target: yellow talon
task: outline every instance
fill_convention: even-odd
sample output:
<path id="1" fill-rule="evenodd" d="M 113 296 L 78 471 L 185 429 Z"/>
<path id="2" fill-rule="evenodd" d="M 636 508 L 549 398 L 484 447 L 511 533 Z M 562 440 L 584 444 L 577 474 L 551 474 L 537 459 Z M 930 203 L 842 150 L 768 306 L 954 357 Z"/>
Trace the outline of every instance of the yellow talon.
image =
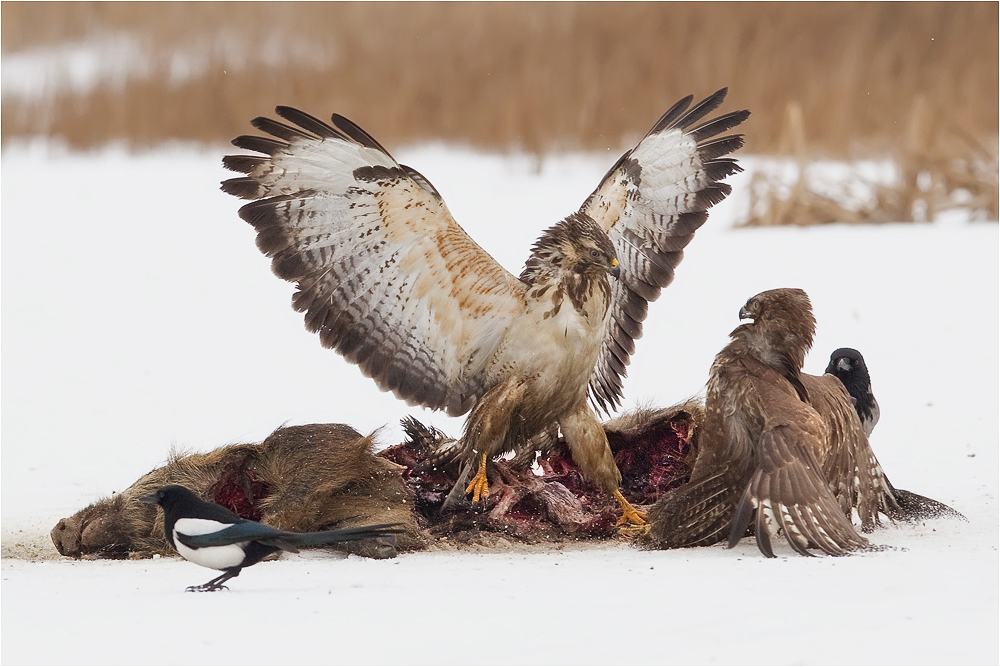
<path id="1" fill-rule="evenodd" d="M 645 525 L 647 516 L 646 513 L 635 509 L 624 497 L 618 489 L 612 491 L 615 498 L 622 508 L 623 514 L 616 523 L 616 527 L 624 524 L 637 525 Z"/>
<path id="2" fill-rule="evenodd" d="M 489 494 L 488 481 L 486 473 L 487 460 L 488 456 L 484 453 L 481 457 L 478 471 L 465 490 L 466 494 L 473 493 L 473 502 L 478 502 L 487 498 Z"/>

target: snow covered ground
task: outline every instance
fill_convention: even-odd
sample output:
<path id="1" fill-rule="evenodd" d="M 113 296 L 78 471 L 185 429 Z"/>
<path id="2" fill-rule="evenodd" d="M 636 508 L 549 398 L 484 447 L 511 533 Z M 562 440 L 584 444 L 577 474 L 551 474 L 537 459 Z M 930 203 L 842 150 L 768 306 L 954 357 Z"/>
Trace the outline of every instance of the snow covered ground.
<path id="1" fill-rule="evenodd" d="M 239 203 L 218 190 L 224 146 L 211 150 L 182 147 L 134 156 L 118 148 L 79 155 L 38 144 L 10 148 L 2 153 L 2 663 L 138 664 L 395 663 L 998 663 L 998 226 L 993 222 L 747 230 L 731 226 L 747 203 L 745 175 L 731 179 L 737 190 L 696 236 L 673 284 L 652 308 L 624 390 L 630 403 L 673 404 L 702 391 L 712 357 L 725 344 L 746 298 L 771 287 L 799 286 L 811 294 L 819 331 L 805 370 L 820 374 L 833 348 L 850 345 L 864 352 L 883 413 L 872 443 L 894 485 L 949 503 L 969 518 L 885 527 L 871 537 L 893 550 L 844 558 L 762 558 L 753 544 L 645 553 L 623 544 L 468 553 L 427 552 L 381 562 L 311 553 L 258 565 L 216 595 L 185 594 L 183 587 L 209 580 L 211 572 L 179 560 L 76 562 L 57 556 L 46 534 L 56 522 L 161 464 L 171 448 L 202 451 L 233 442 L 259 441 L 281 423 L 346 422 L 364 432 L 384 427 L 379 440 L 386 445 L 399 441 L 398 419 L 412 413 L 454 434 L 462 421 L 409 409 L 319 344 L 288 305 L 293 287 L 276 279 L 254 245 L 254 231 L 235 216 Z M 434 183 L 468 233 L 516 273 L 540 230 L 577 208 L 617 155 L 495 156 L 436 145 L 396 151 Z"/>

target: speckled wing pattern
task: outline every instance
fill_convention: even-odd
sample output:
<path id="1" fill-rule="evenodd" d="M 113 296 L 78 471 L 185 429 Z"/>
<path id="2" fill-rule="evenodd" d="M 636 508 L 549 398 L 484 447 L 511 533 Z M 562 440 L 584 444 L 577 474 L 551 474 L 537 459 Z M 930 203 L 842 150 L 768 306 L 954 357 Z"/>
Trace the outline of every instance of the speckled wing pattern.
<path id="1" fill-rule="evenodd" d="M 831 450 L 845 447 L 846 443 L 834 441 L 825 420 L 813 407 L 801 401 L 789 388 L 774 384 L 773 378 L 756 376 L 749 379 L 759 396 L 764 424 L 755 448 L 756 467 L 737 506 L 730 534 L 729 547 L 734 546 L 745 533 L 752 517 L 756 516 L 755 535 L 759 549 L 765 556 L 773 557 L 768 524 L 781 529 L 789 545 L 800 554 L 808 556 L 810 547 L 818 548 L 830 555 L 842 555 L 867 545 L 867 541 L 857 534 L 844 508 L 832 492 L 819 460 L 827 458 Z"/>
<path id="2" fill-rule="evenodd" d="M 621 279 L 612 283 L 612 316 L 607 334 L 590 382 L 591 399 L 606 412 L 619 406 L 622 396 L 622 381 L 647 314 L 647 304 L 658 298 L 661 289 L 669 285 L 685 248 L 698 228 L 706 221 L 708 208 L 724 199 L 732 189 L 720 180 L 741 170 L 733 158 L 723 157 L 743 146 L 743 135 L 719 135 L 743 122 L 750 114 L 746 110 L 731 112 L 697 124 L 723 102 L 727 92 L 725 88 L 689 108 L 694 97 L 688 96 L 666 112 L 637 146 L 620 158 L 580 209 L 600 224 L 614 243 L 621 268 Z"/>
<path id="3" fill-rule="evenodd" d="M 818 376 L 802 374 L 802 381 L 808 392 L 810 402 L 825 422 L 829 435 L 829 451 L 820 457 L 824 478 L 830 480 L 831 490 L 847 516 L 856 508 L 864 532 L 871 531 L 879 522 L 879 512 L 891 515 L 898 507 L 891 488 L 869 442 L 847 389 L 836 376 L 829 374 Z"/>
<path id="4" fill-rule="evenodd" d="M 319 334 L 323 346 L 335 349 L 381 387 L 412 405 L 445 410 L 453 416 L 468 412 L 484 391 L 484 370 L 500 339 L 525 308 L 523 284 L 480 248 L 454 220 L 439 194 L 421 174 L 397 163 L 381 145 L 351 121 L 335 114 L 330 125 L 291 107 L 277 107 L 275 112 L 289 124 L 262 117 L 254 119 L 253 126 L 271 136 L 242 136 L 232 141 L 237 147 L 263 154 L 226 156 L 223 165 L 246 176 L 223 181 L 223 191 L 251 201 L 238 214 L 257 229 L 257 247 L 271 259 L 274 274 L 297 285 L 292 307 L 304 313 L 307 329 Z"/>

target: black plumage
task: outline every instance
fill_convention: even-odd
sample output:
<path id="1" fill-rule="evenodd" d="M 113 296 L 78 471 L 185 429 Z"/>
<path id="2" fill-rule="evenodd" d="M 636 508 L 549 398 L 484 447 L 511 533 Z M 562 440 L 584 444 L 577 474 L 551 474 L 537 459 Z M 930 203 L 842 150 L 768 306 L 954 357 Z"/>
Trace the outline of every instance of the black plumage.
<path id="1" fill-rule="evenodd" d="M 878 421 L 880 414 L 879 406 L 873 394 L 869 372 L 864 359 L 860 352 L 851 348 L 839 348 L 833 352 L 825 372 L 836 376 L 844 385 L 853 399 L 856 410 L 866 435 L 870 437 L 873 430 Z"/>
<path id="2" fill-rule="evenodd" d="M 223 583 L 237 576 L 244 567 L 248 567 L 279 551 L 297 552 L 299 547 L 315 546 L 371 538 L 389 538 L 404 532 L 403 527 L 397 524 L 365 526 L 307 533 L 295 533 L 283 531 L 240 517 L 222 506 L 201 500 L 186 487 L 171 485 L 138 499 L 145 503 L 158 505 L 163 509 L 165 537 L 184 559 L 206 567 L 221 570 L 223 574 L 202 585 L 187 587 L 188 591 L 214 591 L 226 588 Z"/>

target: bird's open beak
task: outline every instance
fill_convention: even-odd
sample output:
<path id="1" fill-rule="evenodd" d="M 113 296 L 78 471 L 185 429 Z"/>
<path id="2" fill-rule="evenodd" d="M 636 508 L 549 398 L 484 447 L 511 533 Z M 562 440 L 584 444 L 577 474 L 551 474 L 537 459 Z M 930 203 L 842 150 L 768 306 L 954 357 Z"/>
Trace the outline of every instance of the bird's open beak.
<path id="1" fill-rule="evenodd" d="M 139 501 L 148 504 L 158 504 L 158 500 L 155 493 L 138 498 Z"/>
<path id="2" fill-rule="evenodd" d="M 611 261 L 611 268 L 609 272 L 614 278 L 618 279 L 620 278 L 621 268 L 619 264 L 617 259 L 613 258 Z"/>

